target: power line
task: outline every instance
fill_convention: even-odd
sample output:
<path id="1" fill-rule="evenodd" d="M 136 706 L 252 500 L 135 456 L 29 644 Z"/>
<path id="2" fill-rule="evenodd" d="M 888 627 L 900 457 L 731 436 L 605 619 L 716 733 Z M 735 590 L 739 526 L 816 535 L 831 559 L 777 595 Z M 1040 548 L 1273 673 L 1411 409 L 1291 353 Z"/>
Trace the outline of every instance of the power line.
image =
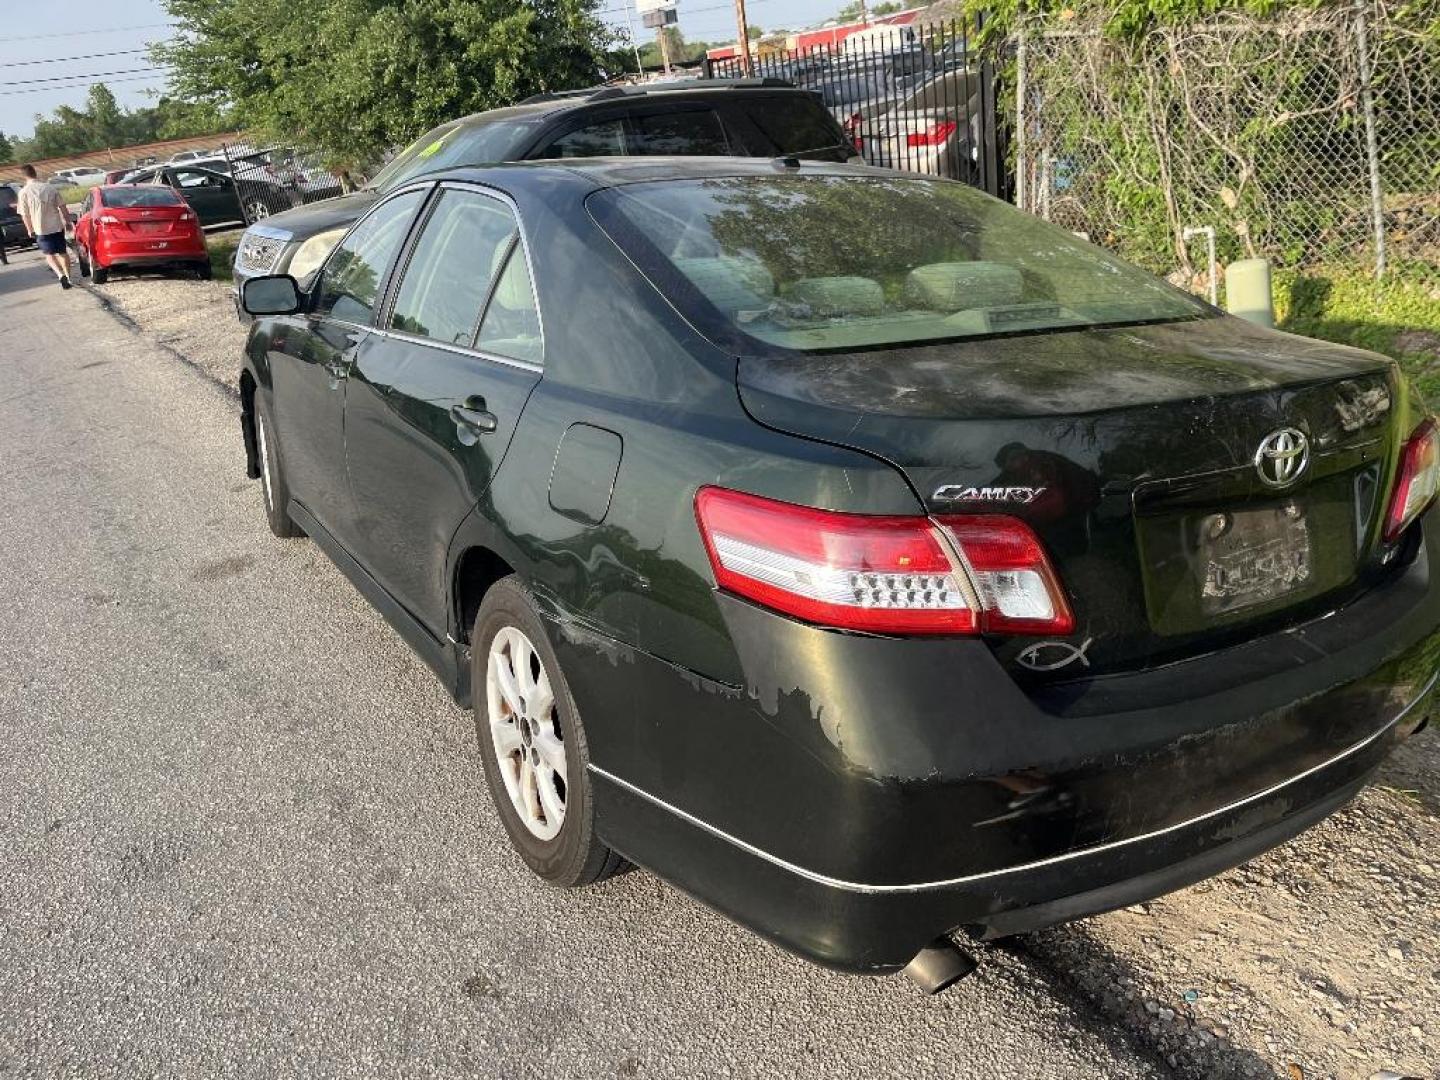
<path id="1" fill-rule="evenodd" d="M 18 90 L 0 90 L 0 96 L 9 96 L 86 88 L 87 84 L 83 82 L 59 86 L 30 87 Z M 107 80 L 106 84 L 135 82 L 140 81 L 153 81 L 157 79 L 168 79 L 168 72 L 157 75 L 137 75 L 111 79 Z"/>
<path id="2" fill-rule="evenodd" d="M 140 54 L 147 52 L 147 48 L 132 49 L 45 59 L 18 61 L 0 62 L 0 68 L 27 66 L 55 63 L 61 63 L 98 58 Z"/>
<path id="3" fill-rule="evenodd" d="M 174 24 L 166 23 L 159 24 L 143 24 L 125 27 L 117 27 L 64 32 L 16 37 L 11 36 L 6 38 L 6 42 L 40 40 L 80 36 L 93 35 L 159 28 L 173 29 Z"/>
<path id="4" fill-rule="evenodd" d="M 98 79 L 115 76 L 162 72 L 169 69 L 151 67 L 136 69 L 124 69 L 113 71 L 93 73 L 66 75 L 31 79 L 4 81 L 0 81 L 0 86 L 14 86 L 47 83 L 61 82 L 69 80 L 87 80 Z"/>

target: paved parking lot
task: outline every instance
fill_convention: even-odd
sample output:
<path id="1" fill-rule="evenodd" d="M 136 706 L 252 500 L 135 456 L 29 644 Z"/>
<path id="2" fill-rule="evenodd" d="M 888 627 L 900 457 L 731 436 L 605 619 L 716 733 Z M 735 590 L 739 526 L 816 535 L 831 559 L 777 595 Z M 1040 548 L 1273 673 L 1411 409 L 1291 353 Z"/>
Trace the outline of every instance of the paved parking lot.
<path id="1" fill-rule="evenodd" d="M 946 995 L 926 1000 L 906 982 L 836 976 L 778 952 L 641 871 L 578 893 L 541 887 L 509 852 L 485 790 L 470 719 L 308 541 L 278 542 L 264 528 L 257 489 L 243 478 L 237 412 L 219 349 L 193 348 L 184 325 L 157 332 L 144 307 L 170 287 L 145 280 L 62 294 L 31 254 L 0 270 L 0 716 L 7 752 L 0 759 L 0 1076 L 970 1076 L 1369 1075 L 1382 1069 L 1438 1077 L 1440 792 L 1434 731 L 1424 734 L 1350 810 L 1283 850 L 1174 898 L 985 952 L 980 973 Z M 209 322 L 226 317 L 219 286 L 206 286 Z"/>

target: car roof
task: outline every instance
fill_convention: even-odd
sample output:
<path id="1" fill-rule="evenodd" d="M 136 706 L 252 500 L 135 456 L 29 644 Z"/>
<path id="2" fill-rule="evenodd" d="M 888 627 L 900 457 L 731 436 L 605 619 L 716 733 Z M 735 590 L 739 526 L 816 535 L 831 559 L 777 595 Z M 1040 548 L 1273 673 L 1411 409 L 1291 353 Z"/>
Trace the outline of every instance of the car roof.
<path id="1" fill-rule="evenodd" d="M 577 159 L 546 159 L 457 168 L 414 177 L 411 182 L 448 180 L 471 181 L 510 190 L 547 184 L 558 176 L 587 183 L 591 190 L 636 183 L 751 176 L 772 177 L 779 175 L 825 175 L 863 177 L 895 177 L 891 171 L 863 165 L 800 160 L 791 158 L 666 156 L 600 157 Z M 915 180 L 935 179 L 914 173 Z"/>
<path id="2" fill-rule="evenodd" d="M 629 85 L 592 87 L 580 90 L 534 95 L 514 105 L 471 114 L 457 119 L 454 123 L 463 126 L 501 121 L 525 120 L 578 111 L 589 105 L 611 104 L 627 100 L 679 100 L 760 90 L 805 93 L 786 79 L 760 78 L 676 80 Z"/>

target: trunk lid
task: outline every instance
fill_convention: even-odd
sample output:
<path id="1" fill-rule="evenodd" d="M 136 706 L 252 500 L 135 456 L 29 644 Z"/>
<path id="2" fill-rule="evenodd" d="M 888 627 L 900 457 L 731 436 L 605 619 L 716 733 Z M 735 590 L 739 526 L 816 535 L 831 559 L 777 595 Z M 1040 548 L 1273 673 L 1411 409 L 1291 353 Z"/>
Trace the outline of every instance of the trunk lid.
<path id="1" fill-rule="evenodd" d="M 1007 513 L 1028 521 L 1046 545 L 1077 615 L 1076 634 L 1060 643 L 1017 638 L 993 643 L 1022 680 L 1051 681 L 1167 663 L 1307 618 L 1363 588 L 1382 563 L 1379 533 L 1406 406 L 1393 363 L 1371 353 L 1263 330 L 1229 317 L 1196 321 L 1091 331 L 1035 334 L 900 349 L 742 357 L 738 371 L 741 399 L 754 417 L 772 428 L 870 452 L 898 466 L 932 514 Z M 1294 479 L 1274 475 L 1286 460 L 1296 469 Z M 1274 452 L 1264 457 L 1265 479 L 1256 463 L 1263 442 Z M 1304 465 L 1291 453 L 1301 441 L 1309 444 Z"/>
<path id="2" fill-rule="evenodd" d="M 103 214 L 115 220 L 105 224 L 121 235 L 130 235 L 138 237 L 163 236 L 189 232 L 196 227 L 189 207 L 183 204 L 137 207 L 105 207 Z"/>

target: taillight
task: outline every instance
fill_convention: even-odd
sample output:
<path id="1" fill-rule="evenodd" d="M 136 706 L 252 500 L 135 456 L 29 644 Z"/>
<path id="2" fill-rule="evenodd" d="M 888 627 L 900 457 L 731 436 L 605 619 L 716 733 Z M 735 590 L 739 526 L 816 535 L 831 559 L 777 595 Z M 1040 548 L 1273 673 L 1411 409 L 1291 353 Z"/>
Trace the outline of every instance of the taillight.
<path id="1" fill-rule="evenodd" d="M 1070 633 L 1074 620 L 1041 545 L 1025 523 L 1003 516 L 946 517 L 857 515 L 803 507 L 719 488 L 702 488 L 696 499 L 697 518 L 718 587 L 804 621 L 837 628 L 890 634 Z"/>
<path id="2" fill-rule="evenodd" d="M 958 122 L 946 120 L 938 122 L 921 132 L 912 132 L 907 135 L 907 145 L 911 148 L 943 145 L 954 133 L 958 126 Z"/>
<path id="3" fill-rule="evenodd" d="M 857 152 L 863 151 L 863 140 L 861 136 L 861 130 L 864 120 L 863 115 L 859 111 L 852 113 L 841 125 L 845 133 L 849 138 Z"/>
<path id="4" fill-rule="evenodd" d="M 1384 534 L 1385 541 L 1393 541 L 1422 513 L 1431 505 L 1440 489 L 1440 436 L 1432 419 L 1427 418 L 1416 429 L 1402 449 L 1395 489 L 1387 516 Z"/>

